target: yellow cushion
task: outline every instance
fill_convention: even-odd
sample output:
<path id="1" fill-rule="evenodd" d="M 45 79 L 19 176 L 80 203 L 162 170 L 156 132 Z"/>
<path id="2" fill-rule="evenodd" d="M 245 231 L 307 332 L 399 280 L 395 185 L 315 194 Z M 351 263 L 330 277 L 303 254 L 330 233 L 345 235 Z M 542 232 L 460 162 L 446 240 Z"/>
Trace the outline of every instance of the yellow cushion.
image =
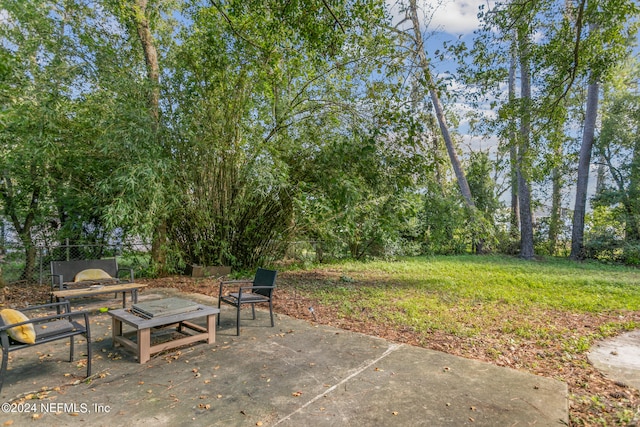
<path id="1" fill-rule="evenodd" d="M 77 273 L 74 279 L 74 283 L 75 282 L 106 279 L 111 279 L 112 277 L 102 269 L 87 269 Z"/>
<path id="2" fill-rule="evenodd" d="M 24 343 L 31 344 L 35 344 L 36 334 L 32 323 L 19 326 L 8 329 L 8 335 L 15 340 Z M 24 322 L 30 320 L 22 312 L 11 309 L 0 310 L 0 315 L 5 325 L 7 325 Z"/>

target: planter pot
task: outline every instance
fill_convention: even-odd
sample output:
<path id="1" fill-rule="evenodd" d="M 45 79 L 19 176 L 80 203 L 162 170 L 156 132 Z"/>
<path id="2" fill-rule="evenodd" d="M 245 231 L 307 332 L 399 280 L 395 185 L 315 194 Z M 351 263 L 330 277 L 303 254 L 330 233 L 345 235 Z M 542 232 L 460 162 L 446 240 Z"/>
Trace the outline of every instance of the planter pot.
<path id="1" fill-rule="evenodd" d="M 206 266 L 192 265 L 188 265 L 185 272 L 188 275 L 192 277 L 218 277 L 225 276 L 231 273 L 231 266 Z"/>

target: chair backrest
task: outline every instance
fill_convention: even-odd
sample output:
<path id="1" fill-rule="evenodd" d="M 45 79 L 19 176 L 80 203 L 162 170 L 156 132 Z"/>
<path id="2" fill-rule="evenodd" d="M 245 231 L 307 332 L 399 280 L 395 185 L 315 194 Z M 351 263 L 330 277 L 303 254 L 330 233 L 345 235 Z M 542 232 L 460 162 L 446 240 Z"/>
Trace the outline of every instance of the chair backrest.
<path id="1" fill-rule="evenodd" d="M 73 281 L 78 272 L 88 269 L 102 269 L 112 277 L 116 278 L 118 268 L 116 258 L 111 259 L 78 260 L 64 261 L 51 261 L 51 275 L 63 275 L 63 282 L 68 282 Z"/>
<path id="2" fill-rule="evenodd" d="M 277 271 L 259 268 L 258 268 L 253 282 L 253 286 L 270 286 L 273 288 L 267 289 L 257 289 L 253 290 L 254 293 L 270 297 L 272 292 L 276 285 L 276 281 Z"/>

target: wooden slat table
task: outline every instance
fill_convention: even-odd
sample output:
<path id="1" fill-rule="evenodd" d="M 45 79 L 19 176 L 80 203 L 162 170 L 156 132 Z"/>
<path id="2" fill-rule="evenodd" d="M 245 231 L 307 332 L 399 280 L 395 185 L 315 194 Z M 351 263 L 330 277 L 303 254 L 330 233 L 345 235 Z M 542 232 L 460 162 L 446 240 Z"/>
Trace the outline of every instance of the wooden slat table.
<path id="1" fill-rule="evenodd" d="M 120 344 L 132 351 L 137 355 L 140 364 L 146 363 L 152 354 L 200 341 L 205 341 L 209 344 L 215 343 L 216 333 L 216 317 L 221 311 L 217 308 L 196 304 L 193 310 L 174 315 L 160 316 L 148 319 L 139 316 L 126 309 L 113 310 L 108 312 L 113 322 L 112 329 L 113 345 Z M 151 328 L 167 329 L 175 327 L 175 331 L 181 333 L 184 337 L 157 344 L 152 346 L 151 337 Z M 187 321 L 206 316 L 206 328 Z M 123 322 L 136 330 L 128 333 L 123 332 Z M 136 341 L 130 340 L 131 335 L 136 335 Z"/>
<path id="2" fill-rule="evenodd" d="M 123 301 L 123 308 L 126 307 L 126 294 L 128 291 L 131 295 L 132 304 L 137 303 L 138 295 L 138 290 L 147 286 L 146 284 L 132 283 L 127 283 L 125 284 L 118 284 L 81 288 L 73 289 L 57 290 L 52 292 L 52 295 L 56 300 L 58 302 L 75 298 L 92 296 L 101 294 L 114 293 L 122 293 Z"/>

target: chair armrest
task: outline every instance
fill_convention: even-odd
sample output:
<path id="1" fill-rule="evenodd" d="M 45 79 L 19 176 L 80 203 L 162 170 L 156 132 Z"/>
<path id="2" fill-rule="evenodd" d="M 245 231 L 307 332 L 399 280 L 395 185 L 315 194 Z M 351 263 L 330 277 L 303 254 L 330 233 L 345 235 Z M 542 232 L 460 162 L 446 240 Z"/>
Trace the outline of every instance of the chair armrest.
<path id="1" fill-rule="evenodd" d="M 221 281 L 221 284 L 231 284 L 248 283 L 253 283 L 253 280 L 251 279 L 240 279 L 238 280 L 229 280 Z"/>
<path id="2" fill-rule="evenodd" d="M 238 296 L 240 299 L 243 293 L 249 294 L 254 290 L 259 289 L 275 289 L 275 286 L 252 286 L 250 287 L 240 287 L 238 292 Z"/>
<path id="3" fill-rule="evenodd" d="M 50 274 L 51 280 L 51 290 L 53 291 L 55 284 L 56 286 L 56 280 L 61 291 L 63 288 L 63 284 L 64 280 L 62 274 Z"/>
<path id="4" fill-rule="evenodd" d="M 59 302 L 50 303 L 39 305 L 34 305 L 28 306 L 19 310 L 21 312 L 39 309 L 48 308 L 55 308 L 59 310 L 64 307 L 64 313 L 68 313 L 71 312 L 70 301 L 61 301 Z"/>
<path id="5" fill-rule="evenodd" d="M 3 332 L 11 328 L 28 324 L 33 324 L 42 323 L 50 320 L 66 318 L 70 320 L 75 317 L 84 317 L 85 323 L 85 327 L 88 327 L 89 323 L 89 311 L 84 310 L 68 313 L 64 313 L 51 315 L 29 319 L 26 321 L 5 325 L 0 326 L 0 332 Z"/>
<path id="6" fill-rule="evenodd" d="M 223 287 L 226 285 L 237 285 L 243 283 L 253 283 L 253 280 L 249 279 L 243 279 L 239 280 L 234 280 L 220 281 L 219 290 L 219 295 L 221 298 L 223 291 Z"/>

